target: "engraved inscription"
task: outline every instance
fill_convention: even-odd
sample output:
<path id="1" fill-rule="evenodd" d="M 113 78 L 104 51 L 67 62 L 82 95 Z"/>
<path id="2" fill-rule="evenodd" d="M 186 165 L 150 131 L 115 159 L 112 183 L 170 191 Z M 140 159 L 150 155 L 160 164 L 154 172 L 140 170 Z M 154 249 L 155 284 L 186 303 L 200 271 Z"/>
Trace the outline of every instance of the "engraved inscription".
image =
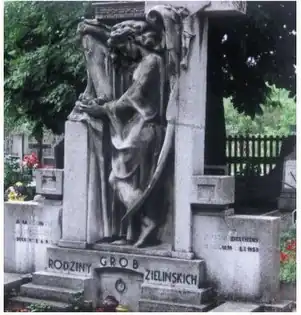
<path id="1" fill-rule="evenodd" d="M 221 250 L 226 251 L 243 252 L 254 253 L 259 252 L 259 239 L 254 237 L 240 236 L 228 236 L 220 234 L 205 234 L 203 240 L 203 245 L 205 249 Z"/>
<path id="2" fill-rule="evenodd" d="M 200 199 L 210 199 L 214 198 L 215 185 L 205 185 L 201 184 L 203 185 L 197 185 L 197 198 Z"/>

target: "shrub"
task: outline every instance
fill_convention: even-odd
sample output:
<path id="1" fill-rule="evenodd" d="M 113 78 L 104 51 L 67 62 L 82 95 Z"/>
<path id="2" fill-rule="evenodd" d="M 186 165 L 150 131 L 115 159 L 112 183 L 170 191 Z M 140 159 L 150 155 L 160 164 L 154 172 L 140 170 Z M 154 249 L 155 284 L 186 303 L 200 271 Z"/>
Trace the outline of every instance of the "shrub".
<path id="1" fill-rule="evenodd" d="M 295 228 L 291 228 L 290 230 L 282 234 L 280 240 L 280 281 L 287 283 L 296 283 L 296 230 Z"/>

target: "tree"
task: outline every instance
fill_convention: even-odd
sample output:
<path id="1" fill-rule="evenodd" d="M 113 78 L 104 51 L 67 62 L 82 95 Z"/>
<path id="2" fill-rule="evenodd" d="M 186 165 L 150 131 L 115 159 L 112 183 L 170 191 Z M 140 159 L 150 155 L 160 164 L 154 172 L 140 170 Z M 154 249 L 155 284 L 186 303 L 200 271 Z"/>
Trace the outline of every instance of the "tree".
<path id="1" fill-rule="evenodd" d="M 213 17 L 209 19 L 209 44 L 207 100 L 205 158 L 206 164 L 225 164 L 225 120 L 223 102 L 224 97 L 232 97 L 234 107 L 239 111 L 251 116 L 262 112 L 261 108 L 267 93 L 266 81 L 270 82 L 280 88 L 286 88 L 294 94 L 296 89 L 294 65 L 296 64 L 296 38 L 294 34 L 296 27 L 296 1 L 265 1 L 257 2 L 249 1 L 247 8 L 247 15 L 235 18 Z M 5 2 L 5 52 L 4 56 L 5 66 L 5 114 L 15 118 L 25 116 L 34 123 L 37 134 L 43 125 L 57 133 L 62 131 L 64 122 L 79 93 L 83 91 L 85 78 L 84 59 L 76 42 L 75 32 L 77 24 L 83 15 L 90 16 L 92 11 L 87 9 L 87 3 L 75 2 Z"/>
<path id="2" fill-rule="evenodd" d="M 231 98 L 224 99 L 224 103 L 226 124 L 226 133 L 231 136 L 252 134 L 253 135 L 282 136 L 288 136 L 291 132 L 291 126 L 296 124 L 296 105 L 295 98 L 291 97 L 289 91 L 285 89 L 279 89 L 274 85 L 269 86 L 269 92 L 262 106 L 263 115 L 256 115 L 253 120 L 251 117 L 238 112 L 233 106 Z"/>
<path id="3" fill-rule="evenodd" d="M 217 17 L 209 19 L 209 42 L 207 102 L 205 158 L 206 164 L 225 164 L 225 120 L 223 102 L 223 97 L 232 97 L 233 105 L 238 111 L 246 114 L 253 118 L 262 112 L 261 104 L 263 104 L 269 90 L 265 83 L 270 82 L 280 88 L 285 88 L 295 94 L 296 86 L 294 65 L 296 64 L 296 1 L 263 1 L 257 2 L 249 1 L 247 5 L 247 12 L 246 16 L 226 18 Z"/>
<path id="4" fill-rule="evenodd" d="M 77 2 L 18 1 L 14 2 L 5 2 L 4 11 L 4 67 L 5 78 L 4 87 L 5 95 L 4 112 L 7 126 L 25 121 L 32 123 L 33 133 L 40 140 L 44 126 L 56 133 L 62 133 L 64 126 L 64 122 L 72 108 L 78 95 L 84 89 L 85 74 L 84 61 L 81 52 L 78 48 L 76 34 L 77 25 L 84 15 L 91 16 L 90 3 Z"/>

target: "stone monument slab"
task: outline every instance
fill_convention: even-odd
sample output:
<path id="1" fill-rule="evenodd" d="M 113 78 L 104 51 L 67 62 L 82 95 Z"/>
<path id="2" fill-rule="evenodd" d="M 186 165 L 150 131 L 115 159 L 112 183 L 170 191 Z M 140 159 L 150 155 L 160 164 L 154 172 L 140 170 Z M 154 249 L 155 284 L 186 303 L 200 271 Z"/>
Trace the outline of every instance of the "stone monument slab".
<path id="1" fill-rule="evenodd" d="M 29 273 L 34 271 L 43 269 L 45 264 L 46 251 L 47 247 L 56 245 L 61 237 L 61 225 L 60 218 L 62 206 L 60 201 L 54 201 L 44 204 L 28 201 L 30 202 L 6 202 L 4 205 L 4 219 L 5 223 L 4 228 L 4 268 L 5 272 Z"/>
<path id="2" fill-rule="evenodd" d="M 208 15 L 214 14 L 215 15 L 221 14 L 223 15 L 246 14 L 246 1 L 171 1 L 163 1 L 145 1 L 145 7 L 146 11 L 147 11 L 156 5 L 164 3 L 165 4 L 176 6 L 182 6 L 186 8 L 193 14 L 197 13 L 201 8 L 203 8 L 204 4 L 209 4 L 204 8 L 204 12 Z"/>
<path id="3" fill-rule="evenodd" d="M 203 260 L 197 259 L 192 260 L 182 259 L 177 259 L 170 257 L 162 257 L 149 255 L 127 254 L 118 252 L 114 252 L 60 248 L 49 248 L 47 254 L 47 262 L 44 269 L 51 274 L 65 275 L 78 277 L 79 276 L 89 277 L 94 279 L 94 291 L 97 292 L 96 304 L 108 295 L 113 295 L 123 304 L 127 305 L 134 311 L 139 309 L 138 307 L 140 298 L 150 297 L 150 290 L 156 287 L 161 290 L 167 297 L 179 295 L 183 292 L 191 295 L 189 299 L 197 299 L 198 296 L 205 299 L 207 292 L 200 288 L 205 284 L 205 265 Z M 142 293 L 142 285 L 145 289 Z"/>
<path id="4" fill-rule="evenodd" d="M 204 176 L 193 176 L 193 185 L 191 195 L 191 203 L 201 205 L 228 205 L 234 203 L 235 191 L 235 178 L 231 176 L 211 176 L 208 175 Z"/>
<path id="5" fill-rule="evenodd" d="M 197 257 L 201 257 L 206 261 L 208 280 L 214 284 L 220 294 L 229 298 L 258 301 L 270 302 L 277 298 L 277 294 L 279 286 L 280 258 L 279 260 L 280 251 L 279 247 L 280 231 L 280 218 L 275 217 L 243 215 L 215 216 L 202 215 L 202 213 L 195 211 L 193 217 L 193 237 L 194 251 Z"/>
<path id="6" fill-rule="evenodd" d="M 36 193 L 39 194 L 46 196 L 62 196 L 63 194 L 63 170 L 59 169 L 50 169 L 46 168 L 48 169 L 37 169 L 35 173 L 36 185 Z"/>
<path id="7" fill-rule="evenodd" d="M 88 136 L 87 127 L 83 124 L 79 122 L 75 122 L 67 121 L 65 129 L 65 146 L 64 181 L 63 217 L 63 233 L 60 245 L 84 247 L 86 246 L 87 238 L 87 211 L 88 189 Z"/>
<path id="8" fill-rule="evenodd" d="M 296 188 L 296 160 L 286 160 L 284 161 L 283 172 L 283 190 L 286 191 L 294 191 Z"/>

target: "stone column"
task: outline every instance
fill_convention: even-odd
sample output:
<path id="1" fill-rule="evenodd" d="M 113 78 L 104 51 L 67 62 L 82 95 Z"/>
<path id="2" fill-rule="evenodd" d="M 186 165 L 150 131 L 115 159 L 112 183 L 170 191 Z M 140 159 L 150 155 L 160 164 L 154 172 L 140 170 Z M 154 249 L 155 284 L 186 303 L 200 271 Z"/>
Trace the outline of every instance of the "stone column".
<path id="1" fill-rule="evenodd" d="M 88 205 L 88 170 L 89 166 L 88 151 L 88 131 L 86 126 L 80 122 L 67 121 L 65 131 L 64 181 L 63 202 L 62 229 L 62 238 L 59 243 L 59 246 L 66 247 L 85 248 L 87 243 L 87 227 Z"/>
<path id="2" fill-rule="evenodd" d="M 202 175 L 204 171 L 204 146 L 206 95 L 207 57 L 208 27 L 208 17 L 194 17 L 194 32 L 196 36 L 192 42 L 188 70 L 181 72 L 180 79 L 179 97 L 178 112 L 175 131 L 175 232 L 175 236 L 174 251 L 191 252 L 192 244 L 191 230 L 192 222 L 191 205 L 190 196 L 192 185 L 192 175 Z"/>
<path id="3" fill-rule="evenodd" d="M 12 154 L 16 155 L 21 159 L 23 158 L 24 152 L 24 135 L 22 134 L 16 134 L 14 135 L 13 136 L 13 141 L 12 150 Z"/>

